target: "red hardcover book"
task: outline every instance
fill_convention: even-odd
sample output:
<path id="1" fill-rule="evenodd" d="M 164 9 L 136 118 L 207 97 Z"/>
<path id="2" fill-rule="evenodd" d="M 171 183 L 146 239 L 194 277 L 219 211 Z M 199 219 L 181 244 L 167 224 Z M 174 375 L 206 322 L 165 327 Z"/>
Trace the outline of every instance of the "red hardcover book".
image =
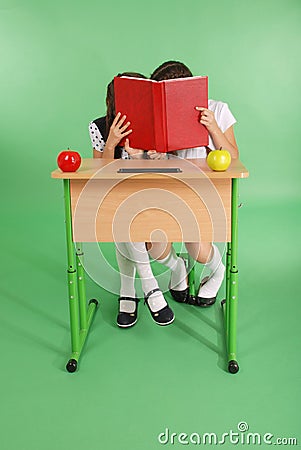
<path id="1" fill-rule="evenodd" d="M 159 152 L 165 152 L 208 145 L 208 132 L 205 126 L 199 123 L 200 113 L 194 108 L 199 105 L 208 109 L 208 77 L 192 77 L 158 81 L 129 77 L 114 77 L 115 105 L 116 112 L 127 115 L 126 120 L 131 122 L 130 128 L 134 131 L 129 135 L 130 147 L 146 150 L 154 149 Z"/>

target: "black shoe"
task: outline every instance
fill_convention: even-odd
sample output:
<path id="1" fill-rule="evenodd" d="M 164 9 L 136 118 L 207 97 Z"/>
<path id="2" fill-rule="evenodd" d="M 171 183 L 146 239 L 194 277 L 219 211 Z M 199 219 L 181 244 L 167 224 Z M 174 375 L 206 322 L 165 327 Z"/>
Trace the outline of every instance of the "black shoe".
<path id="1" fill-rule="evenodd" d="M 125 328 L 133 326 L 137 321 L 137 308 L 139 300 L 140 299 L 129 297 L 121 297 L 117 300 L 120 302 L 122 300 L 128 300 L 135 301 L 136 305 L 135 309 L 133 313 L 121 312 L 119 311 L 117 318 L 117 325 L 122 328 Z"/>
<path id="2" fill-rule="evenodd" d="M 177 290 L 173 289 L 170 287 L 171 283 L 171 279 L 169 283 L 169 291 L 172 296 L 174 300 L 180 303 L 186 303 L 188 302 L 189 292 L 189 287 L 188 287 L 183 290 Z M 179 258 L 183 261 L 184 265 L 185 269 L 186 267 L 185 262 L 183 258 Z M 187 272 L 186 275 L 187 277 Z"/>
<path id="3" fill-rule="evenodd" d="M 145 299 L 144 304 L 147 304 L 148 307 L 153 319 L 157 324 L 162 326 L 170 324 L 173 322 L 175 317 L 173 312 L 169 306 L 168 304 L 160 310 L 155 312 L 152 311 L 148 302 L 149 297 L 154 293 L 156 292 L 160 292 L 162 291 L 158 288 L 152 290 L 147 294 L 145 295 Z"/>
<path id="4" fill-rule="evenodd" d="M 196 296 L 198 297 L 195 297 L 195 301 L 194 305 L 197 306 L 204 307 L 208 307 L 212 305 L 216 302 L 216 297 L 208 298 L 200 297 Z"/>
<path id="5" fill-rule="evenodd" d="M 179 290 L 169 289 L 169 291 L 175 301 L 182 303 L 188 303 L 189 290 L 188 286 L 185 290 Z"/>
<path id="6" fill-rule="evenodd" d="M 195 305 L 197 306 L 204 307 L 208 307 L 212 305 L 216 302 L 217 294 L 215 297 L 209 298 L 202 297 L 196 296 L 195 299 Z M 209 277 L 205 277 L 202 281 L 200 285 L 200 287 L 202 286 L 208 281 Z"/>

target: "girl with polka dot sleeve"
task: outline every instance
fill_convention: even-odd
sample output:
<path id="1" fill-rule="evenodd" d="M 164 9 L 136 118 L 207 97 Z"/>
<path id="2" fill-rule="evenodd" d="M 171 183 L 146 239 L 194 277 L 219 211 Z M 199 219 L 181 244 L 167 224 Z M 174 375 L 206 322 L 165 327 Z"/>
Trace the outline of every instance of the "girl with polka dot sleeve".
<path id="1" fill-rule="evenodd" d="M 142 288 L 144 292 L 144 298 L 150 312 L 152 318 L 158 325 L 167 325 L 173 322 L 174 318 L 174 314 L 164 297 L 153 274 L 147 250 L 144 242 L 129 242 L 123 243 L 119 242 L 115 243 L 116 251 L 116 257 L 119 268 L 121 281 L 119 303 L 119 309 L 117 319 L 117 325 L 122 328 L 132 327 L 137 321 L 137 312 L 139 299 L 136 298 L 135 289 L 135 275 L 137 270 L 140 277 Z M 96 158 L 143 158 L 145 151 L 131 148 L 127 137 L 131 132 L 130 125 L 125 116 L 115 112 L 114 89 L 114 83 L 112 80 L 107 87 L 107 95 L 106 99 L 107 109 L 107 115 L 89 123 L 89 132 L 93 149 L 93 156 Z M 162 155 L 153 150 L 147 152 L 150 159 L 154 159 L 161 158 Z M 146 77 L 136 73 L 123 73 L 121 76 Z M 125 148 L 119 146 L 120 141 L 126 137 Z"/>
<path id="2" fill-rule="evenodd" d="M 107 85 L 107 94 L 106 99 L 107 111 L 106 116 L 93 120 L 89 125 L 89 132 L 93 150 L 93 157 L 96 158 L 125 159 L 132 158 L 142 158 L 145 152 L 130 148 L 129 139 L 126 139 L 124 147 L 119 146 L 120 141 L 128 136 L 132 131 L 130 128 L 130 122 L 126 121 L 126 116 L 120 114 L 115 112 L 114 89 L 114 79 Z M 131 72 L 127 72 L 117 75 L 140 78 L 146 78 L 142 74 Z"/>
<path id="3" fill-rule="evenodd" d="M 92 145 L 94 150 L 102 153 L 105 146 L 105 142 L 103 137 L 99 129 L 94 121 L 91 121 L 89 125 L 89 132 Z"/>

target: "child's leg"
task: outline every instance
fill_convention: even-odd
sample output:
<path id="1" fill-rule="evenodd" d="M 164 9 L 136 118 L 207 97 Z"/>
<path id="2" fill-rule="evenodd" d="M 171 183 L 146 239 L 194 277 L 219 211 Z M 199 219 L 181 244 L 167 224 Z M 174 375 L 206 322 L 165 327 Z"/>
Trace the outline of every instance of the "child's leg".
<path id="1" fill-rule="evenodd" d="M 137 305 L 138 301 L 135 297 L 135 285 L 134 287 L 135 280 L 136 268 L 134 263 L 130 259 L 126 248 L 124 243 L 116 243 L 116 258 L 118 263 L 120 275 L 121 282 L 120 291 L 119 306 L 119 310 L 117 318 L 117 325 L 121 327 L 129 327 L 135 324 L 137 320 Z"/>
<path id="2" fill-rule="evenodd" d="M 197 304 L 204 306 L 208 306 L 214 303 L 219 289 L 223 281 L 225 269 L 219 250 L 214 244 L 208 243 L 185 243 L 186 247 L 190 255 L 197 261 L 203 264 L 209 268 L 211 272 L 207 281 L 203 284 L 201 283 L 197 297 Z"/>
<path id="3" fill-rule="evenodd" d="M 148 251 L 151 257 L 171 270 L 170 291 L 175 299 L 182 302 L 185 301 L 188 294 L 187 273 L 185 263 L 182 258 L 178 257 L 174 249 L 170 243 L 159 243 L 157 242 L 155 243 L 148 244 Z"/>
<path id="4" fill-rule="evenodd" d="M 126 248 L 124 243 L 116 243 L 116 257 L 119 268 L 121 284 L 120 287 L 120 297 L 130 297 L 135 298 L 136 294 L 135 293 L 135 280 L 136 268 L 134 263 L 130 259 Z"/>
<path id="5" fill-rule="evenodd" d="M 158 323 L 162 324 L 172 323 L 174 316 L 159 288 L 156 278 L 154 276 L 150 265 L 149 256 L 144 242 L 139 242 L 137 243 L 127 243 L 125 244 L 132 259 L 136 264 L 137 270 L 141 279 L 142 288 L 144 292 L 147 303 L 154 319 Z M 157 321 L 152 313 L 156 313 Z M 160 318 L 157 313 L 160 313 Z"/>
<path id="6" fill-rule="evenodd" d="M 137 270 L 141 279 L 141 283 L 143 291 L 146 294 L 151 291 L 159 287 L 156 279 L 153 274 L 150 264 L 149 257 L 144 242 L 137 242 L 135 243 L 126 243 L 127 250 L 133 262 L 135 262 Z M 161 293 L 161 296 L 157 295 L 158 299 L 157 300 L 156 305 L 154 305 L 154 310 L 157 309 L 157 310 L 161 309 L 166 305 L 166 301 Z"/>

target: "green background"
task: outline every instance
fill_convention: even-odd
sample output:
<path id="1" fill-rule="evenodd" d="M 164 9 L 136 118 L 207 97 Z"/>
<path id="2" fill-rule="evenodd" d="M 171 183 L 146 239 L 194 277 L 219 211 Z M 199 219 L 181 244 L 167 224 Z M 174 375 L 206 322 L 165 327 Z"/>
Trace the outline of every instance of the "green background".
<path id="1" fill-rule="evenodd" d="M 51 2 L 0 0 L 1 170 L 1 296 L 0 333 L 1 351 L 0 400 L 1 448 L 5 450 L 100 449 L 160 449 L 156 436 L 167 427 L 173 432 L 223 433 L 237 430 L 238 421 L 247 421 L 250 432 L 273 433 L 275 437 L 296 437 L 301 443 L 300 426 L 300 242 L 300 22 L 301 4 L 299 0 L 226 0 L 206 1 L 202 0 L 98 1 L 55 0 Z M 139 323 L 132 330 L 119 330 L 115 325 L 117 297 L 88 280 L 89 293 L 101 300 L 78 372 L 70 376 L 64 369 L 70 348 L 69 340 L 62 183 L 49 178 L 59 152 L 68 147 L 79 151 L 84 158 L 92 156 L 87 122 L 105 113 L 105 87 L 117 72 L 139 71 L 149 75 L 156 66 L 169 58 L 184 61 L 195 75 L 209 75 L 210 97 L 227 102 L 238 121 L 235 131 L 242 161 L 250 171 L 250 178 L 241 182 L 241 200 L 244 205 L 239 216 L 239 244 L 240 296 L 238 334 L 240 372 L 235 376 L 226 373 L 220 311 L 217 304 L 207 311 L 172 303 L 177 319 L 173 326 L 161 329 L 154 324 L 141 303 Z M 115 262 L 112 245 L 103 246 L 113 266 Z M 112 271 L 112 282 L 119 282 Z M 166 446 L 181 448 L 180 444 Z"/>

